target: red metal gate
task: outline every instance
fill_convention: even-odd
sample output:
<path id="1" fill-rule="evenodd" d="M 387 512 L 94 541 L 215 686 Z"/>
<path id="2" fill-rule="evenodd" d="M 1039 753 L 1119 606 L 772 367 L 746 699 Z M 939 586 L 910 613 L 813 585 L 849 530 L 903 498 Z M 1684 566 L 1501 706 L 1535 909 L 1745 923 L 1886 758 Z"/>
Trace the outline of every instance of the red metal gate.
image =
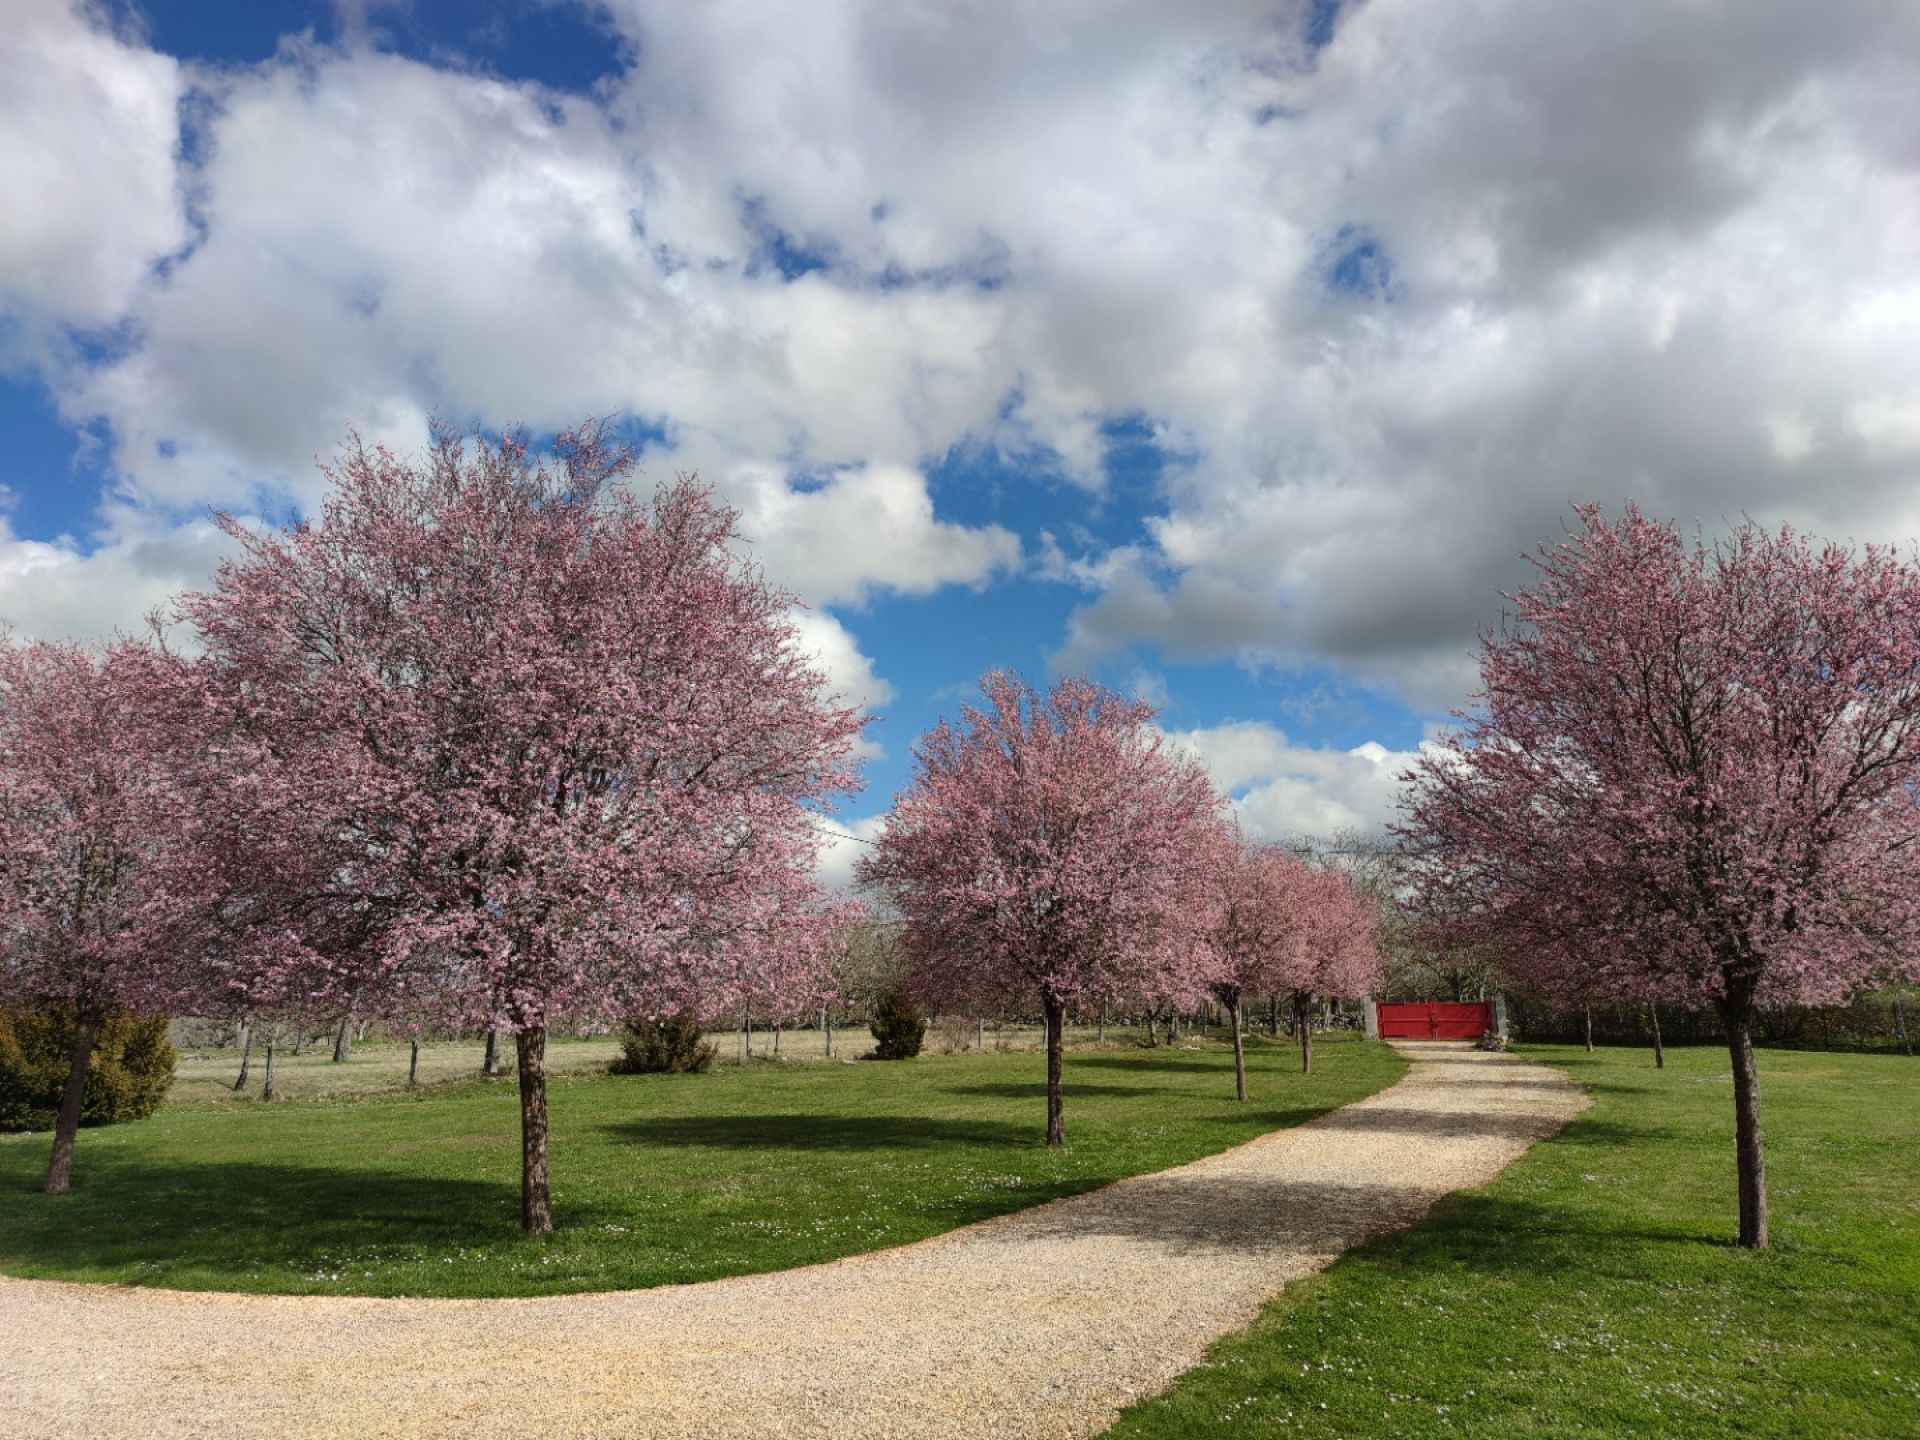
<path id="1" fill-rule="evenodd" d="M 1376 1006 L 1379 1035 L 1384 1038 L 1475 1040 L 1494 1027 L 1492 1002 L 1431 1002 L 1381 1003 Z"/>

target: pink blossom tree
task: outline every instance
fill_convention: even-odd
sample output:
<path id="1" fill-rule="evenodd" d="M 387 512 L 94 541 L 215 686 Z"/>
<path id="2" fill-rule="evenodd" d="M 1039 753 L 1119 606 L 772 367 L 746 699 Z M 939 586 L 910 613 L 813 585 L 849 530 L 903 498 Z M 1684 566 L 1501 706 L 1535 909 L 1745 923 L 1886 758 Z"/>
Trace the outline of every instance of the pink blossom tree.
<path id="1" fill-rule="evenodd" d="M 1291 998 L 1296 1032 L 1301 1044 L 1303 1073 L 1311 1073 L 1312 1058 L 1311 1004 L 1316 997 L 1346 998 L 1366 993 L 1379 984 L 1381 963 L 1377 917 L 1373 900 L 1347 875 L 1336 869 L 1297 862 L 1301 872 L 1293 886 L 1295 943 L 1282 953 L 1277 976 Z"/>
<path id="2" fill-rule="evenodd" d="M 1482 645 L 1484 708 L 1414 770 L 1406 833 L 1425 866 L 1488 909 L 1511 897 L 1553 896 L 1583 926 L 1605 937 L 1610 979 L 1630 974 L 1718 1009 L 1728 1037 L 1734 1080 L 1741 1244 L 1765 1247 L 1767 1215 L 1752 1014 L 1765 999 L 1828 1004 L 1859 987 L 1912 971 L 1920 933 L 1915 797 L 1920 780 L 1920 567 L 1882 548 L 1853 549 L 1745 525 L 1714 546 L 1630 510 L 1616 523 L 1585 507 L 1576 533 L 1535 555 L 1536 584 L 1512 597 L 1514 623 Z"/>
<path id="3" fill-rule="evenodd" d="M 1305 968 L 1304 906 L 1310 896 L 1309 868 L 1301 859 L 1277 847 L 1257 845 L 1241 840 L 1224 868 L 1219 923 L 1213 938 L 1215 957 L 1212 990 L 1226 1011 L 1233 1035 L 1236 1099 L 1247 1100 L 1244 1048 L 1244 997 L 1249 994 L 1275 995 L 1290 990 Z"/>
<path id="4" fill-rule="evenodd" d="M 1192 993 L 1207 984 L 1219 875 L 1230 844 L 1219 797 L 1198 765 L 1172 751 L 1152 724 L 1152 708 L 1079 679 L 1064 679 L 1043 696 L 1016 676 L 995 671 L 981 681 L 985 705 L 964 709 L 959 725 L 943 721 L 917 743 L 914 777 L 898 798 L 877 846 L 859 865 L 860 879 L 883 890 L 903 921 L 903 939 L 918 991 L 938 1003 L 1037 997 L 1047 1021 L 1047 1144 L 1063 1144 L 1062 1041 L 1066 1009 L 1083 997 L 1158 991 L 1183 974 Z"/>
<path id="5" fill-rule="evenodd" d="M 251 944 L 236 947 L 241 983 L 265 1009 L 291 1002 L 436 1017 L 445 1027 L 505 1027 L 515 1035 L 522 1116 L 522 1225 L 530 1234 L 551 1230 L 544 1048 L 550 1026 L 730 1007 L 771 974 L 811 996 L 823 981 L 792 960 L 823 954 L 813 900 L 814 808 L 854 784 L 850 755 L 861 724 L 854 710 L 829 701 L 785 614 L 790 603 L 742 557 L 734 516 L 691 479 L 664 486 L 644 503 L 621 486 L 633 458 L 593 427 L 562 434 L 545 460 L 518 433 L 468 446 L 444 431 L 422 464 L 350 443 L 317 522 L 267 534 L 222 519 L 241 554 L 219 570 L 214 588 L 178 603 L 205 654 L 191 672 L 220 761 L 206 829 Z"/>
<path id="6" fill-rule="evenodd" d="M 72 644 L 14 644 L 0 631 L 0 1004 L 70 1010 L 75 1020 L 73 1049 L 43 1189 L 52 1194 L 69 1190 L 75 1144 L 96 1038 L 103 1022 L 115 1013 L 160 1011 L 198 997 L 189 937 L 197 885 L 179 838 L 180 800 L 163 713 L 149 702 L 156 658 L 143 647 L 119 641 L 101 653 Z"/>

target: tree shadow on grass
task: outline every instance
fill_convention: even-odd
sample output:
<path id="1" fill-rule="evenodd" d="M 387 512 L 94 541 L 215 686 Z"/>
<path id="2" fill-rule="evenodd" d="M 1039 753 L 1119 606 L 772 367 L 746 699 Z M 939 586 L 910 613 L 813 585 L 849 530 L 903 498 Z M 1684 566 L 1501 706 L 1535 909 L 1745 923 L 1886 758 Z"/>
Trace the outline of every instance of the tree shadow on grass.
<path id="1" fill-rule="evenodd" d="M 825 1150 L 930 1149 L 962 1145 L 991 1146 L 1032 1145 L 1042 1131 L 1036 1125 L 978 1120 L 960 1120 L 920 1116 L 827 1116 L 804 1113 L 640 1117 L 602 1125 L 602 1131 L 635 1144 L 763 1150 Z"/>
<path id="2" fill-rule="evenodd" d="M 518 1239 L 518 1184 L 414 1175 L 390 1171 L 297 1166 L 262 1162 L 169 1163 L 98 1155 L 77 1160 L 74 1190 L 66 1196 L 45 1196 L 10 1183 L 0 1195 L 0 1271 L 49 1274 L 132 1269 L 138 1282 L 246 1286 L 261 1271 L 304 1275 L 339 1269 L 353 1257 L 384 1251 L 430 1252 Z"/>
<path id="3" fill-rule="evenodd" d="M 1634 1145 L 1663 1140 L 1704 1138 L 1682 1127 L 1644 1122 L 1623 1123 L 1580 1117 L 1570 1123 L 1554 1137 L 1556 1144 L 1614 1146 L 1622 1144 Z M 1707 1143 L 1719 1144 L 1719 1136 L 1705 1137 Z M 1732 1123 L 1729 1116 L 1727 1142 L 1731 1144 Z"/>
<path id="4" fill-rule="evenodd" d="M 1214 1060 L 1167 1059 L 1151 1058 L 1155 1052 L 1144 1049 L 1134 1056 L 1083 1055 L 1070 1051 L 1063 1057 L 1066 1071 L 1088 1068 L 1103 1068 L 1120 1069 L 1139 1074 L 1162 1070 L 1198 1072 L 1218 1072 L 1231 1069 L 1230 1052 L 1224 1051 Z"/>
<path id="5" fill-rule="evenodd" d="M 1426 1222 L 1412 1231 L 1384 1238 L 1371 1248 L 1382 1258 L 1438 1261 L 1484 1275 L 1532 1275 L 1565 1273 L 1570 1269 L 1629 1280 L 1647 1279 L 1646 1257 L 1639 1247 L 1647 1243 L 1695 1248 L 1702 1257 L 1735 1248 L 1731 1225 L 1723 1235 L 1710 1218 L 1690 1230 L 1638 1219 L 1624 1206 L 1586 1217 L 1573 1207 L 1545 1199 L 1518 1200 L 1477 1191 L 1451 1193 L 1437 1202 Z"/>

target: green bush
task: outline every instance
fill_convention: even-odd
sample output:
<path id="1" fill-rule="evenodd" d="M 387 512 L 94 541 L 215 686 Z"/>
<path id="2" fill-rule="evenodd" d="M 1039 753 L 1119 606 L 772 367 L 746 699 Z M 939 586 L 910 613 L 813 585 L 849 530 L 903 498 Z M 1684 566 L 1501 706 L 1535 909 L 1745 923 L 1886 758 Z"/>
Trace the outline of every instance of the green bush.
<path id="1" fill-rule="evenodd" d="M 147 1117 L 158 1108 L 172 1084 L 176 1054 L 168 1034 L 167 1016 L 117 1015 L 106 1020 L 99 1030 L 83 1102 L 82 1125 L 94 1126 Z M 0 1131 L 45 1130 L 53 1128 L 70 1069 L 75 1020 L 72 1010 L 0 1011 Z"/>
<path id="2" fill-rule="evenodd" d="M 622 1053 L 608 1067 L 613 1074 L 695 1073 L 707 1070 L 717 1056 L 717 1049 L 713 1044 L 703 1041 L 698 1023 L 692 1016 L 683 1014 L 662 1020 L 635 1021 L 626 1026 L 622 1039 Z"/>
<path id="3" fill-rule="evenodd" d="M 873 1058 L 890 1060 L 912 1058 L 920 1053 L 927 1029 L 927 1021 L 917 1006 L 899 989 L 885 989 L 876 996 L 871 1008 L 869 1028 L 877 1043 Z"/>

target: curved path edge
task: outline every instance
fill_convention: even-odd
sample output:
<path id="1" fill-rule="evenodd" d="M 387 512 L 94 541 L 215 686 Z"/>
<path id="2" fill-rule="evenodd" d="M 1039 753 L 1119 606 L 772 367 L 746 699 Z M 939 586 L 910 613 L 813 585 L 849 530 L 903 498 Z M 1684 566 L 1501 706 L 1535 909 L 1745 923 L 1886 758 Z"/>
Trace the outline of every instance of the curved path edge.
<path id="1" fill-rule="evenodd" d="M 657 1289 L 509 1300 L 387 1299 L 219 1294 L 0 1278 L 0 1413 L 19 1440 L 119 1437 L 608 1437 L 685 1440 L 730 1436 L 1005 1437 L 1058 1440 L 1098 1434 L 1125 1405 L 1163 1389 L 1221 1336 L 1244 1327 L 1279 1290 L 1368 1238 L 1417 1222 L 1441 1195 L 1484 1182 L 1587 1105 L 1585 1093 L 1559 1070 L 1450 1043 L 1396 1042 L 1414 1063 L 1405 1078 L 1371 1097 L 1208 1158 L 899 1247 L 794 1270 Z"/>

